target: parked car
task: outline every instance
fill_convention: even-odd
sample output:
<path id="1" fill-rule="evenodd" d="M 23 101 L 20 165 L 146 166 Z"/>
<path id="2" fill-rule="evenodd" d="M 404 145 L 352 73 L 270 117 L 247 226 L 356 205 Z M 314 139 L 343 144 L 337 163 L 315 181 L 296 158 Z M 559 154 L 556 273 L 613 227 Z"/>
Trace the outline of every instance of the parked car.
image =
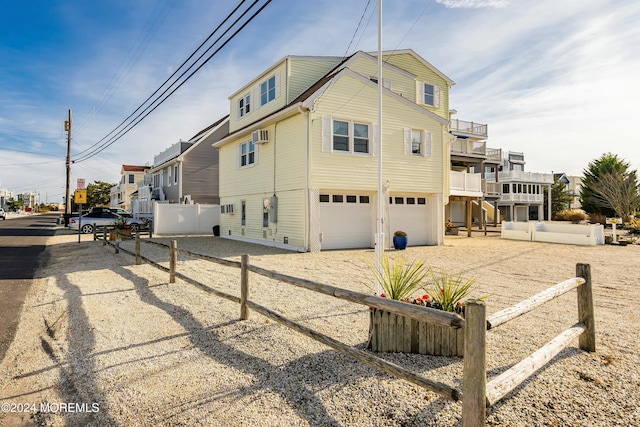
<path id="1" fill-rule="evenodd" d="M 113 224 L 115 220 L 123 218 L 121 215 L 108 211 L 92 211 L 87 214 L 82 216 L 81 232 L 85 234 L 89 233 L 93 233 L 93 228 L 94 224 L 100 226 Z M 127 218 L 128 223 L 131 227 L 132 231 L 136 231 L 146 226 L 144 221 L 133 218 Z M 69 228 L 77 230 L 80 224 L 80 218 L 76 216 L 69 219 Z"/>
<path id="2" fill-rule="evenodd" d="M 0 219 L 5 220 L 6 218 L 6 213 L 3 208 L 0 208 Z"/>

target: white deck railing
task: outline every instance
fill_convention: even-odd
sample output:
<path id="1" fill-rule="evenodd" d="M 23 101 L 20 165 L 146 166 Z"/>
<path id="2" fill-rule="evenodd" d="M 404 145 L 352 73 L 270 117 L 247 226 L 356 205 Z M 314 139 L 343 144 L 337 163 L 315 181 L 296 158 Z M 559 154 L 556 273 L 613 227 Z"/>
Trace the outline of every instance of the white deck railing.
<path id="1" fill-rule="evenodd" d="M 451 147 L 451 153 L 469 154 L 473 155 L 486 156 L 487 150 L 486 145 L 486 141 L 475 141 L 467 139 L 458 138 L 452 142 Z"/>
<path id="2" fill-rule="evenodd" d="M 483 124 L 460 120 L 458 119 L 450 119 L 450 130 L 455 132 L 456 131 L 468 134 L 476 135 L 482 137 L 488 137 L 488 128 L 487 124 Z"/>
<path id="3" fill-rule="evenodd" d="M 479 173 L 475 174 L 471 173 L 456 171 L 450 171 L 450 187 L 452 191 L 465 192 L 482 192 L 481 176 Z"/>

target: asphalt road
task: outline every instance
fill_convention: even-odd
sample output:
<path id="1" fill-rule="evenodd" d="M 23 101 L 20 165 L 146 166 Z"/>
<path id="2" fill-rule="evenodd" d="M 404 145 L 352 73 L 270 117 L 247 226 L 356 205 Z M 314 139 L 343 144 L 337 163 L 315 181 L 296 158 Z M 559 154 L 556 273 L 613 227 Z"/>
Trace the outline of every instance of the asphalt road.
<path id="1" fill-rule="evenodd" d="M 10 344 L 14 339 L 24 301 L 28 291 L 34 279 L 38 266 L 46 262 L 46 239 L 58 233 L 70 233 L 56 225 L 56 219 L 60 214 L 44 214 L 18 217 L 0 221 L 0 363 L 3 359 Z"/>

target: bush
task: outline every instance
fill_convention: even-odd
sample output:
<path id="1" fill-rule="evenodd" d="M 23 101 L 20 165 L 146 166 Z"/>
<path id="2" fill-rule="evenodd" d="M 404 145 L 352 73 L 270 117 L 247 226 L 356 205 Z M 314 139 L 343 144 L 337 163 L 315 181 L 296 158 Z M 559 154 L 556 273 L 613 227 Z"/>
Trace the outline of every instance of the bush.
<path id="1" fill-rule="evenodd" d="M 589 219 L 590 223 L 595 224 L 606 224 L 606 215 L 602 214 L 598 214 L 592 213 L 593 214 L 589 214 Z"/>
<path id="2" fill-rule="evenodd" d="M 587 214 L 583 210 L 579 209 L 564 209 L 557 214 L 555 219 L 559 221 L 570 221 L 573 223 L 579 223 L 587 219 Z"/>
<path id="3" fill-rule="evenodd" d="M 632 219 L 627 223 L 625 223 L 623 228 L 629 231 L 630 234 L 640 234 L 640 219 Z"/>

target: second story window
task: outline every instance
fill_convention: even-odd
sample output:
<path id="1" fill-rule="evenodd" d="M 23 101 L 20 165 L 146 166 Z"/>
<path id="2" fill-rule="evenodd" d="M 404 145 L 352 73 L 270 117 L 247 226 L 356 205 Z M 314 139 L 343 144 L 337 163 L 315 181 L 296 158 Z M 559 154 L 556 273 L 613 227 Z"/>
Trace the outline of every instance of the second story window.
<path id="1" fill-rule="evenodd" d="M 250 165 L 255 164 L 255 144 L 251 141 L 246 141 L 240 145 L 240 167 L 246 167 Z"/>
<path id="2" fill-rule="evenodd" d="M 370 125 L 366 124 L 349 121 L 333 120 L 332 145 L 332 150 L 335 152 L 355 153 L 370 154 Z"/>
<path id="3" fill-rule="evenodd" d="M 429 131 L 406 128 L 404 130 L 404 154 L 407 155 L 420 156 L 427 157 L 431 156 L 431 134 Z"/>
<path id="4" fill-rule="evenodd" d="M 249 93 L 239 100 L 238 105 L 238 113 L 239 117 L 243 117 L 251 112 L 251 96 Z"/>
<path id="5" fill-rule="evenodd" d="M 275 75 L 266 80 L 260 84 L 260 104 L 264 105 L 272 101 L 276 98 L 277 92 L 277 80 Z"/>
<path id="6" fill-rule="evenodd" d="M 135 179 L 134 174 L 129 174 L 128 178 L 128 182 L 131 184 L 135 183 Z"/>

